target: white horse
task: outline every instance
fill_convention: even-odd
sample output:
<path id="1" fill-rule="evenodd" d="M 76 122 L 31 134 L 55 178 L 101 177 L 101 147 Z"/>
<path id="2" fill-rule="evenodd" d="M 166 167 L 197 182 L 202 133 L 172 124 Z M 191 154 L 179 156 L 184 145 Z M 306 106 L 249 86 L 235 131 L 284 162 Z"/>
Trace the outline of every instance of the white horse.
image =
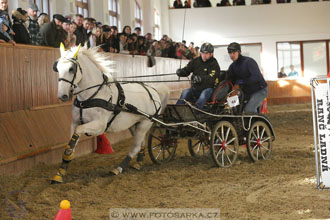
<path id="1" fill-rule="evenodd" d="M 133 142 L 129 153 L 119 166 L 111 171 L 115 175 L 121 173 L 129 164 L 132 158 L 139 154 L 135 168 L 139 169 L 142 165 L 144 150 L 140 147 L 144 145 L 145 135 L 151 127 L 153 122 L 146 117 L 134 111 L 137 109 L 151 115 L 156 115 L 161 113 L 165 108 L 169 95 L 169 89 L 163 84 L 158 84 L 153 87 L 138 83 L 132 83 L 122 84 L 116 83 L 111 73 L 113 72 L 113 62 L 109 60 L 108 56 L 103 53 L 96 52 L 98 48 L 90 49 L 75 47 L 66 51 L 63 45 L 60 47 L 61 57 L 54 65 L 54 71 L 59 72 L 58 93 L 58 98 L 64 102 L 72 99 L 75 90 L 76 98 L 73 105 L 71 131 L 72 137 L 64 152 L 61 165 L 57 173 L 52 179 L 52 183 L 62 183 L 69 163 L 73 158 L 73 154 L 79 139 L 80 135 L 84 133 L 95 136 L 99 135 L 106 131 L 109 132 L 117 132 L 129 129 L 133 136 Z"/>

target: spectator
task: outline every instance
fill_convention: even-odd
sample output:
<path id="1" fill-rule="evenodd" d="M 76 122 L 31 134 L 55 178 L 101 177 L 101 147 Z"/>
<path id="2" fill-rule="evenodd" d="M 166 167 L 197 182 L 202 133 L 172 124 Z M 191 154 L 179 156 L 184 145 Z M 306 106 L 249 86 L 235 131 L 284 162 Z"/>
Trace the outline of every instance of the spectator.
<path id="1" fill-rule="evenodd" d="M 251 0 L 251 5 L 263 4 L 263 0 Z"/>
<path id="2" fill-rule="evenodd" d="M 194 58 L 199 57 L 200 56 L 199 51 L 199 47 L 195 47 L 195 54 Z"/>
<path id="3" fill-rule="evenodd" d="M 12 45 L 16 45 L 15 41 L 11 40 L 9 33 L 10 28 L 9 25 L 9 21 L 8 21 L 6 16 L 5 15 L 1 15 L 3 16 L 0 16 L 0 43 L 3 43 L 8 42 L 14 44 Z"/>
<path id="4" fill-rule="evenodd" d="M 174 42 L 170 39 L 169 40 L 169 46 L 168 53 L 168 57 L 173 58 L 177 58 L 176 53 L 176 43 Z"/>
<path id="5" fill-rule="evenodd" d="M 38 9 L 37 5 L 32 3 L 28 9 L 28 17 L 29 15 L 28 21 L 29 19 L 29 24 L 28 29 L 30 34 L 31 40 L 31 44 L 36 45 L 38 44 L 38 34 L 40 30 L 40 25 L 39 27 L 38 19 L 37 15 Z"/>
<path id="6" fill-rule="evenodd" d="M 131 34 L 131 27 L 127 25 L 125 26 L 124 27 L 121 34 L 125 34 L 123 35 L 128 36 Z"/>
<path id="7" fill-rule="evenodd" d="M 76 38 L 76 43 L 77 45 L 81 44 L 83 47 L 85 43 L 88 40 L 86 31 L 84 30 L 83 23 L 83 16 L 80 14 L 76 14 L 74 20 L 74 21 L 77 25 L 76 31 L 73 33 L 75 34 L 77 39 Z"/>
<path id="8" fill-rule="evenodd" d="M 102 23 L 100 22 L 96 22 L 96 26 L 102 28 Z"/>
<path id="9" fill-rule="evenodd" d="M 40 29 L 46 24 L 50 22 L 50 20 L 49 15 L 45 13 L 41 13 L 38 17 L 38 22 Z"/>
<path id="10" fill-rule="evenodd" d="M 153 42 L 152 35 L 151 33 L 147 33 L 145 36 L 146 43 L 146 47 L 149 49 L 151 46 Z"/>
<path id="11" fill-rule="evenodd" d="M 96 21 L 94 18 L 89 18 L 87 19 L 89 24 L 87 31 L 88 41 L 88 48 L 95 47 L 96 45 L 96 39 L 94 34 L 93 36 L 93 30 L 95 33 Z"/>
<path id="12" fill-rule="evenodd" d="M 89 49 L 91 45 L 90 44 L 90 39 L 89 39 L 92 33 L 90 29 L 90 28 L 92 25 L 90 18 L 84 18 L 83 21 L 83 31 L 85 38 L 85 42 L 87 42 L 87 46 Z"/>
<path id="13" fill-rule="evenodd" d="M 291 70 L 289 74 L 288 72 L 288 77 L 298 77 L 299 76 L 297 71 L 294 70 L 294 65 L 290 65 L 290 70 Z"/>
<path id="14" fill-rule="evenodd" d="M 128 37 L 128 50 L 131 55 L 137 55 L 138 53 L 138 37 L 136 33 L 134 33 Z"/>
<path id="15" fill-rule="evenodd" d="M 137 35 L 137 36 L 141 36 L 141 28 L 140 27 L 137 27 L 134 29 L 134 33 L 138 34 Z"/>
<path id="16" fill-rule="evenodd" d="M 234 88 L 240 88 L 244 93 L 244 100 L 248 101 L 243 110 L 246 113 L 257 113 L 257 109 L 262 103 L 268 92 L 267 84 L 262 75 L 258 66 L 258 65 L 254 59 L 241 55 L 241 47 L 239 43 L 233 42 L 227 47 L 228 53 L 233 63 L 229 66 L 228 71 L 228 79 L 232 80 L 233 84 L 235 85 Z"/>
<path id="17" fill-rule="evenodd" d="M 187 0 L 184 2 L 184 8 L 191 8 L 191 6 Z"/>
<path id="18" fill-rule="evenodd" d="M 287 77 L 286 73 L 284 71 L 284 67 L 281 67 L 280 72 L 278 74 L 278 78 L 280 78 Z"/>
<path id="19" fill-rule="evenodd" d="M 109 25 L 103 25 L 102 28 L 103 36 L 103 40 L 102 45 L 101 47 L 104 52 L 110 52 L 110 48 L 111 40 L 110 41 L 111 33 L 111 29 L 107 26 Z"/>
<path id="20" fill-rule="evenodd" d="M 184 104 L 184 100 L 191 101 L 196 101 L 193 99 L 198 98 L 195 104 L 197 108 L 202 109 L 205 104 L 211 97 L 215 88 L 219 82 L 220 78 L 220 67 L 217 61 L 213 56 L 214 48 L 212 44 L 208 43 L 204 43 L 201 48 L 201 56 L 190 61 L 184 68 L 178 69 L 176 73 L 180 77 L 188 77 L 192 72 L 192 84 L 191 88 L 184 90 L 181 95 L 179 101 L 178 99 L 177 104 Z"/>
<path id="21" fill-rule="evenodd" d="M 195 7 L 210 7 L 212 6 L 210 1 L 208 0 L 195 0 L 194 4 L 192 5 Z"/>
<path id="22" fill-rule="evenodd" d="M 63 28 L 62 30 L 62 25 L 66 20 L 63 16 L 59 14 L 55 14 L 53 17 L 53 21 L 43 26 L 38 36 L 39 42 L 40 40 L 39 45 L 45 46 L 49 46 L 58 48 L 60 47 L 60 43 L 65 41 L 67 37 L 63 34 L 64 32 Z"/>
<path id="23" fill-rule="evenodd" d="M 93 29 L 92 34 L 94 36 L 95 40 L 95 46 L 100 46 L 103 42 L 103 34 L 102 27 L 99 27 L 97 26 Z"/>
<path id="24" fill-rule="evenodd" d="M 183 5 L 181 0 L 175 0 L 173 4 L 173 7 L 176 8 L 183 8 Z"/>
<path id="25" fill-rule="evenodd" d="M 9 33 L 11 34 L 15 33 L 11 30 L 12 28 L 12 24 L 11 20 L 9 16 L 8 4 L 8 0 L 0 0 L 0 16 L 5 15 L 9 25 Z"/>
<path id="26" fill-rule="evenodd" d="M 221 2 L 219 3 L 217 3 L 217 7 L 227 6 L 231 6 L 231 2 L 230 4 L 229 0 L 221 0 Z"/>
<path id="27" fill-rule="evenodd" d="M 21 9 L 22 8 L 17 8 L 17 10 L 12 11 L 13 26 L 13 30 L 15 33 L 14 37 L 14 41 L 17 43 L 26 44 L 30 44 L 31 42 L 30 36 L 27 29 L 24 24 L 28 19 L 28 15 L 26 11 Z"/>
<path id="28" fill-rule="evenodd" d="M 63 43 L 64 43 L 65 48 L 69 48 L 71 47 L 69 38 L 70 26 L 71 21 L 70 23 L 70 21 L 66 19 L 65 22 L 62 23 L 63 34 L 65 37 L 65 39 Z"/>
<path id="29" fill-rule="evenodd" d="M 69 32 L 70 30 L 70 24 L 71 22 L 70 21 L 66 19 L 65 22 L 62 23 L 62 27 L 64 31 Z"/>
<path id="30" fill-rule="evenodd" d="M 233 0 L 233 5 L 235 6 L 242 5 L 246 5 L 245 2 L 245 0 Z"/>
<path id="31" fill-rule="evenodd" d="M 147 53 L 148 47 L 147 49 L 146 40 L 144 36 L 138 36 L 138 54 L 141 55 L 146 55 Z"/>
<path id="32" fill-rule="evenodd" d="M 110 48 L 110 52 L 117 53 L 121 52 L 120 51 L 120 38 L 118 32 L 118 30 L 116 26 L 112 26 L 111 29 L 111 33 Z"/>
<path id="33" fill-rule="evenodd" d="M 74 46 L 76 46 L 76 35 L 74 33 L 77 27 L 76 23 L 74 22 L 70 22 L 69 26 L 69 30 L 67 36 L 67 38 L 65 42 L 68 44 L 64 46 L 67 48 L 70 48 Z"/>
<path id="34" fill-rule="evenodd" d="M 129 53 L 128 48 L 128 35 L 126 35 L 122 33 L 119 35 L 120 43 L 120 53 L 128 54 Z"/>

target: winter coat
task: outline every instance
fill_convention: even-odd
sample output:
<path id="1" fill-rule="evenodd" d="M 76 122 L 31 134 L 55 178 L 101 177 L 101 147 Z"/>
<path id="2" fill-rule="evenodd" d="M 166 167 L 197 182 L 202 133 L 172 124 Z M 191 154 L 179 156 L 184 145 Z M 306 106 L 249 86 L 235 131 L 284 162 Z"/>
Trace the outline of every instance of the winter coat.
<path id="1" fill-rule="evenodd" d="M 255 60 L 249 57 L 239 55 L 239 58 L 229 66 L 228 71 L 228 78 L 232 80 L 234 84 L 239 84 L 244 93 L 244 95 L 250 96 L 254 93 L 262 89 L 267 87 L 267 84 L 263 77 Z"/>
<path id="2" fill-rule="evenodd" d="M 38 35 L 38 41 L 39 45 L 45 46 L 49 46 L 58 48 L 60 47 L 60 43 L 65 41 L 67 37 L 65 34 L 65 32 L 62 28 L 58 28 L 56 25 L 54 19 L 52 22 L 48 23 L 44 26 L 43 26 Z"/>
<path id="3" fill-rule="evenodd" d="M 194 77 L 195 75 L 200 76 L 202 80 L 202 82 L 197 84 L 193 84 L 192 87 L 194 88 L 198 91 L 202 91 L 207 88 L 215 88 L 220 81 L 220 67 L 216 59 L 213 57 L 204 62 L 201 57 L 197 57 L 192 60 L 182 69 L 184 73 L 182 76 L 189 76 L 192 71 Z"/>
<path id="4" fill-rule="evenodd" d="M 13 30 L 15 33 L 14 37 L 14 41 L 17 43 L 25 44 L 29 44 L 31 43 L 31 39 L 29 34 L 24 24 L 24 23 L 26 20 L 26 19 L 23 14 L 16 10 L 14 10 L 13 12 L 12 10 L 13 26 Z"/>

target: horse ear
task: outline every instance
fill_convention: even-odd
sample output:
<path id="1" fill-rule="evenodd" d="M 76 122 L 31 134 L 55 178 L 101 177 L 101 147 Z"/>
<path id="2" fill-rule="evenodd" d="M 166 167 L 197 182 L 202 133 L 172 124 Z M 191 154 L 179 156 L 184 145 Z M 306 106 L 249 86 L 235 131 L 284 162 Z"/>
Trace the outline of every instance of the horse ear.
<path id="1" fill-rule="evenodd" d="M 61 41 L 60 48 L 61 55 L 62 57 L 65 51 L 65 48 L 63 43 Z"/>
<path id="2" fill-rule="evenodd" d="M 80 50 L 81 44 L 79 44 L 74 54 L 73 58 L 77 58 L 79 50 Z"/>

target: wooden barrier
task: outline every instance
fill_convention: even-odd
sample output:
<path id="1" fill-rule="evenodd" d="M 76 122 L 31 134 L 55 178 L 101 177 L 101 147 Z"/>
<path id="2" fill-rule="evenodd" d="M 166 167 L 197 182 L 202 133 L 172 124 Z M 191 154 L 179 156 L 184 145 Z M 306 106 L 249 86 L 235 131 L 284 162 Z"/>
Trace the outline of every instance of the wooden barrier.
<path id="1" fill-rule="evenodd" d="M 52 69 L 54 61 L 60 56 L 59 49 L 44 47 L 21 45 L 14 46 L 7 44 L 0 44 L 0 151 L 0 174 L 18 174 L 40 162 L 49 163 L 57 163 L 61 161 L 63 150 L 70 137 L 71 109 L 72 103 L 61 103 L 57 97 L 58 74 L 54 73 Z M 151 68 L 147 68 L 147 56 L 134 56 L 118 54 L 111 54 L 111 58 L 116 62 L 116 71 L 113 75 L 119 79 L 124 76 L 155 75 L 166 73 L 174 73 L 180 65 L 180 60 L 165 58 L 155 58 L 157 64 Z M 268 104 L 276 104 L 310 102 L 310 91 L 309 86 L 297 80 L 281 80 L 269 82 Z M 77 148 L 76 156 L 87 154 L 96 149 L 96 138 L 82 137 Z M 184 88 L 189 87 L 189 82 L 173 82 L 167 84 L 171 90 L 171 103 L 175 103 Z M 130 133 L 126 132 L 108 135 L 112 144 L 128 137 Z M 177 75 L 165 77 L 151 77 L 146 80 L 178 80 Z M 182 60 L 182 67 L 187 64 L 188 60 Z M 139 79 L 131 79 L 134 81 Z"/>

